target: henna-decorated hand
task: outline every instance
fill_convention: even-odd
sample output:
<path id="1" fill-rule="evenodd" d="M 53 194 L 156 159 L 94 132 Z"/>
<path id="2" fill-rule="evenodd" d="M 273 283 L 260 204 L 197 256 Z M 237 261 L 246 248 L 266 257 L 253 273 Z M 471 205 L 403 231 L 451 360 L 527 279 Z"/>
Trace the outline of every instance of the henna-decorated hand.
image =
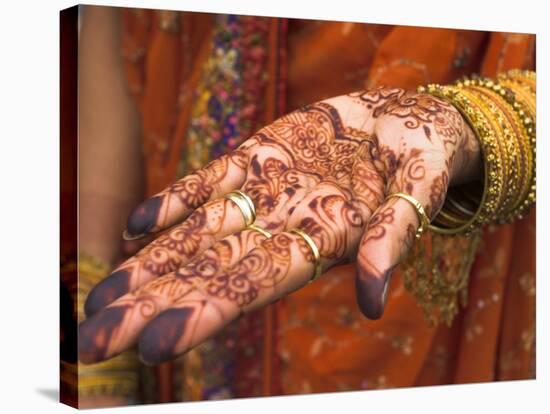
<path id="1" fill-rule="evenodd" d="M 145 363 L 154 364 L 170 359 L 192 348 L 244 312 L 266 305 L 305 285 L 311 277 L 314 267 L 312 255 L 304 239 L 287 231 L 298 226 L 312 237 L 320 251 L 324 271 L 340 263 L 357 260 L 356 290 L 359 307 L 367 317 L 375 319 L 382 315 L 390 273 L 410 246 L 419 223 L 416 211 L 405 199 L 385 197 L 399 191 L 410 194 L 423 204 L 430 218 L 434 217 L 442 205 L 449 185 L 470 179 L 480 172 L 479 150 L 475 136 L 454 107 L 430 96 L 386 87 L 325 100 L 288 114 L 262 129 L 235 150 L 182 179 L 140 205 L 129 218 L 127 231 L 132 237 L 169 229 L 118 268 L 91 291 L 85 304 L 87 318 L 79 327 L 79 355 L 82 362 L 89 363 L 107 359 L 138 343 L 140 356 Z M 270 239 L 252 230 L 245 230 L 240 209 L 222 196 L 235 189 L 242 189 L 253 199 L 257 212 L 256 223 L 274 234 Z"/>

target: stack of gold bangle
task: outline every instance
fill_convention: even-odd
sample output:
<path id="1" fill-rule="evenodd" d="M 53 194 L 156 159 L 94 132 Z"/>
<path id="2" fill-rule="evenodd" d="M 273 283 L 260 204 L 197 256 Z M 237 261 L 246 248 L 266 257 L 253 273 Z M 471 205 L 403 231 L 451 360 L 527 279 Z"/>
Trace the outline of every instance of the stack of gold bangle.
<path id="1" fill-rule="evenodd" d="M 522 217 L 535 202 L 536 100 L 536 80 L 534 72 L 514 70 L 498 76 L 497 80 L 479 77 L 466 78 L 451 85 L 432 84 L 419 88 L 419 92 L 428 93 L 448 101 L 460 111 L 475 133 L 480 143 L 484 164 L 484 182 L 482 186 L 472 184 L 449 189 L 444 205 L 429 227 L 433 232 L 444 234 L 469 233 L 488 223 L 506 223 Z"/>

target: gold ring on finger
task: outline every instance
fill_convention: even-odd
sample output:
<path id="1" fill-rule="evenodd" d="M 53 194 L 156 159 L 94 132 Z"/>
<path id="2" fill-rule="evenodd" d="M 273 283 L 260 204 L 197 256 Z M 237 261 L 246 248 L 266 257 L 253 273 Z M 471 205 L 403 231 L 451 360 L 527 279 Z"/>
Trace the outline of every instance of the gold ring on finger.
<path id="1" fill-rule="evenodd" d="M 253 203 L 249 196 L 241 191 L 237 190 L 229 193 L 223 197 L 234 202 L 241 212 L 245 223 L 245 226 L 249 226 L 255 222 L 256 216 L 255 208 Z"/>
<path id="2" fill-rule="evenodd" d="M 429 223 L 429 219 L 422 204 L 415 198 L 408 194 L 401 192 L 397 192 L 387 196 L 386 199 L 387 200 L 393 197 L 398 197 L 403 199 L 410 203 L 415 209 L 419 219 L 420 224 L 416 232 L 415 236 L 418 240 L 421 236 L 427 227 L 428 229 Z"/>
<path id="3" fill-rule="evenodd" d="M 261 227 L 255 224 L 250 224 L 252 225 L 247 226 L 247 229 L 253 230 L 260 233 L 261 234 L 268 238 L 272 238 L 272 234 L 268 231 Z"/>
<path id="4" fill-rule="evenodd" d="M 295 228 L 288 231 L 297 235 L 301 237 L 306 243 L 310 249 L 312 253 L 314 260 L 314 272 L 311 278 L 308 283 L 311 283 L 319 277 L 320 277 L 322 273 L 322 269 L 320 252 L 318 248 L 313 240 L 309 235 L 299 228 Z"/>

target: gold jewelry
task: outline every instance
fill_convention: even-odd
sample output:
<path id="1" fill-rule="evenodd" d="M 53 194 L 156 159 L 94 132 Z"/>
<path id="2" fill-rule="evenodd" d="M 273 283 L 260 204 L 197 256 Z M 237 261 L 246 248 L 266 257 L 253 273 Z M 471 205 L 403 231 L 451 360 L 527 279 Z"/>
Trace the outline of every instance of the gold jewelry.
<path id="1" fill-rule="evenodd" d="M 525 185 L 525 193 L 522 192 L 520 199 L 520 205 L 512 213 L 512 218 L 522 218 L 531 205 L 535 203 L 536 197 L 536 98 L 536 74 L 532 71 L 513 70 L 498 75 L 498 82 L 507 92 L 503 95 L 507 102 L 520 119 L 520 123 L 524 132 L 524 144 L 527 148 L 526 154 L 527 164 L 526 172 L 528 176 Z"/>
<path id="2" fill-rule="evenodd" d="M 469 233 L 475 228 L 491 222 L 504 223 L 523 217 L 526 211 L 534 204 L 536 197 L 535 193 L 536 175 L 535 167 L 536 139 L 535 125 L 536 109 L 535 94 L 536 82 L 534 72 L 524 71 L 511 71 L 499 76 L 497 81 L 487 78 L 475 77 L 456 82 L 453 86 L 429 85 L 421 90 L 447 100 L 456 107 L 470 124 L 480 142 L 485 166 L 485 180 L 484 191 L 475 214 L 471 215 L 461 213 L 460 218 L 466 219 L 466 225 L 450 224 L 444 216 L 449 214 L 450 210 L 458 211 L 456 202 L 452 209 L 448 198 L 430 229 L 443 234 Z"/>
<path id="3" fill-rule="evenodd" d="M 401 192 L 397 192 L 389 195 L 386 197 L 386 201 L 393 197 L 398 197 L 403 199 L 409 202 L 415 209 L 417 213 L 419 220 L 420 224 L 416 232 L 415 236 L 418 240 L 421 236 L 425 230 L 429 225 L 429 219 L 422 204 L 415 198 L 405 193 Z"/>
<path id="4" fill-rule="evenodd" d="M 233 201 L 241 211 L 246 227 L 247 227 L 254 223 L 256 216 L 255 208 L 253 203 L 249 196 L 243 192 L 239 190 L 235 190 L 225 195 L 224 198 Z"/>
<path id="5" fill-rule="evenodd" d="M 536 76 L 534 72 L 513 70 L 499 75 L 496 80 L 476 76 L 458 81 L 451 85 L 439 85 L 433 84 L 418 88 L 418 93 L 428 93 L 446 101 L 457 109 L 471 128 L 479 142 L 484 166 L 483 182 L 474 181 L 449 188 L 443 205 L 428 227 L 432 231 L 425 243 L 415 243 L 402 264 L 405 289 L 413 294 L 424 310 L 429 321 L 435 323 L 443 319 L 450 325 L 458 310 L 458 301 L 466 306 L 471 267 L 482 240 L 482 227 L 490 223 L 505 223 L 524 216 L 527 211 L 535 202 L 536 166 Z M 448 255 L 451 250 L 457 254 Z"/>
<path id="6" fill-rule="evenodd" d="M 510 134 L 506 134 L 503 124 L 502 114 L 491 100 L 484 99 L 483 94 L 475 88 L 477 84 L 475 80 L 471 80 L 462 92 L 480 109 L 493 131 L 498 149 L 498 156 L 501 161 L 502 167 L 502 172 L 500 178 L 502 187 L 498 194 L 496 203 L 497 207 L 494 216 L 490 221 L 497 222 L 502 222 L 505 214 L 515 192 L 514 176 L 517 176 L 517 170 L 512 167 L 513 158 L 509 144 L 513 139 Z"/>
<path id="7" fill-rule="evenodd" d="M 513 214 L 517 209 L 528 190 L 528 176 L 530 169 L 529 162 L 527 154 L 526 141 L 524 137 L 524 132 L 519 117 L 506 101 L 504 97 L 507 90 L 489 80 L 477 80 L 471 87 L 472 92 L 478 95 L 481 100 L 485 102 L 492 115 L 500 127 L 500 139 L 505 150 L 505 156 L 508 160 L 508 179 L 506 183 L 506 197 L 501 206 L 502 211 L 499 215 L 499 222 L 507 222 L 512 220 Z"/>
<path id="8" fill-rule="evenodd" d="M 247 228 L 247 229 L 256 231 L 260 233 L 266 237 L 271 239 L 272 235 L 270 232 L 255 224 L 250 224 Z"/>
<path id="9" fill-rule="evenodd" d="M 456 86 L 429 85 L 424 88 L 419 88 L 419 92 L 426 92 L 445 100 L 452 104 L 463 116 L 470 125 L 479 140 L 484 162 L 484 177 L 483 192 L 476 213 L 466 221 L 463 225 L 450 227 L 441 225 L 437 216 L 433 219 L 434 223 L 429 225 L 430 230 L 436 233 L 449 235 L 461 233 L 470 233 L 478 227 L 492 221 L 497 221 L 500 201 L 504 190 L 504 167 L 505 161 L 502 156 L 495 125 L 485 109 L 478 102 L 471 99 L 471 94 L 465 91 L 465 87 L 469 86 L 469 79 Z M 446 209 L 445 204 L 442 209 Z"/>
<path id="10" fill-rule="evenodd" d="M 454 196 L 451 194 L 447 194 L 447 199 L 449 202 L 450 207 L 462 214 L 462 217 L 470 217 L 474 215 L 475 214 L 475 210 L 473 211 L 469 209 L 467 205 L 464 205 L 455 200 Z"/>
<path id="11" fill-rule="evenodd" d="M 319 277 L 322 273 L 322 269 L 320 252 L 312 238 L 301 229 L 296 228 L 288 231 L 297 235 L 303 238 L 306 243 L 309 247 L 312 253 L 314 260 L 314 272 L 311 278 L 308 283 L 311 283 Z"/>
<path id="12" fill-rule="evenodd" d="M 256 218 L 256 215 L 255 206 L 251 198 L 244 192 L 240 190 L 236 190 L 232 192 L 235 193 L 241 196 L 247 204 L 252 212 L 253 216 L 253 221 L 251 222 L 254 222 Z"/>
<path id="13" fill-rule="evenodd" d="M 139 363 L 137 353 L 134 349 L 129 349 L 110 359 L 89 365 L 79 363 L 68 363 L 62 360 L 61 380 L 77 391 L 80 397 L 97 396 L 109 397 L 114 396 L 132 400 L 136 399 L 139 391 Z M 83 251 L 79 251 L 77 265 L 78 275 L 77 298 L 77 318 L 79 322 L 84 321 L 84 302 L 92 287 L 104 279 L 111 267 L 108 263 Z"/>

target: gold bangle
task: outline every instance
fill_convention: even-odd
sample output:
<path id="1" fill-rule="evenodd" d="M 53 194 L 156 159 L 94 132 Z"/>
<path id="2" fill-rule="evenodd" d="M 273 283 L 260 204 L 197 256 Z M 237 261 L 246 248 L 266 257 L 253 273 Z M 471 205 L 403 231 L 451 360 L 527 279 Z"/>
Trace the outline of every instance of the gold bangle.
<path id="1" fill-rule="evenodd" d="M 247 229 L 252 230 L 258 232 L 268 238 L 272 238 L 272 234 L 270 232 L 255 224 L 249 224 L 251 225 L 247 226 Z"/>
<path id="2" fill-rule="evenodd" d="M 314 272 L 311 278 L 308 283 L 311 283 L 319 277 L 321 276 L 322 272 L 321 258 L 319 250 L 316 245 L 312 238 L 301 229 L 296 228 L 288 231 L 291 233 L 293 233 L 301 237 L 306 243 L 309 247 L 312 253 L 314 260 Z"/>
<path id="3" fill-rule="evenodd" d="M 461 93 L 469 99 L 472 104 L 476 107 L 487 122 L 487 126 L 491 129 L 494 140 L 495 148 L 494 155 L 500 167 L 500 172 L 496 175 L 490 174 L 488 191 L 494 191 L 495 196 L 495 208 L 492 215 L 483 224 L 490 222 L 498 222 L 503 215 L 505 206 L 508 202 L 511 195 L 509 191 L 510 169 L 510 158 L 503 137 L 504 133 L 499 120 L 495 115 L 495 110 L 489 106 L 491 104 L 485 100 L 469 87 L 474 83 L 470 79 L 467 83 L 459 84 L 462 88 Z"/>
<path id="4" fill-rule="evenodd" d="M 527 89 L 533 96 L 533 101 L 535 100 L 536 88 L 536 74 L 534 71 L 526 70 L 510 70 L 503 73 L 498 74 L 497 78 L 500 83 L 510 82 L 514 83 L 523 88 Z"/>
<path id="5" fill-rule="evenodd" d="M 508 179 L 506 191 L 507 197 L 502 204 L 502 211 L 500 215 L 500 221 L 504 222 L 511 221 L 514 215 L 513 212 L 516 211 L 528 189 L 530 165 L 527 155 L 528 151 L 526 146 L 527 142 L 526 135 L 518 116 L 504 98 L 507 90 L 489 80 L 477 80 L 471 88 L 473 92 L 477 94 L 481 100 L 487 104 L 492 115 L 498 123 L 501 128 L 501 140 L 504 147 L 510 170 L 507 174 Z"/>
<path id="6" fill-rule="evenodd" d="M 386 197 L 386 201 L 393 197 L 398 197 L 403 199 L 407 201 L 414 207 L 419 219 L 419 226 L 417 229 L 415 236 L 418 240 L 421 236 L 427 227 L 428 229 L 429 223 L 429 219 L 426 213 L 424 208 L 420 202 L 412 196 L 402 192 L 397 192 L 391 194 Z"/>
<path id="7" fill-rule="evenodd" d="M 419 92 L 429 93 L 450 103 L 461 113 L 474 132 L 479 142 L 484 162 L 484 175 L 483 192 L 474 216 L 461 226 L 451 227 L 441 227 L 437 225 L 430 224 L 429 229 L 436 233 L 449 235 L 461 233 L 470 233 L 480 226 L 496 219 L 503 188 L 503 171 L 504 167 L 494 126 L 489 120 L 486 113 L 464 93 L 464 86 L 468 86 L 469 80 L 455 86 L 445 86 L 434 84 L 419 88 Z M 438 220 L 436 216 L 434 223 Z"/>
<path id="8" fill-rule="evenodd" d="M 512 171 L 508 176 L 509 181 L 516 181 L 517 189 L 512 188 L 507 191 L 513 195 L 513 203 L 507 207 L 501 218 L 500 222 L 509 222 L 524 215 L 525 211 L 535 202 L 536 197 L 535 193 L 536 171 L 535 161 L 536 155 L 536 89 L 535 76 L 534 72 L 522 71 L 512 71 L 503 75 L 499 75 L 497 84 L 489 79 L 477 79 L 471 83 L 473 88 L 480 92 L 498 108 L 494 116 L 500 120 L 507 119 L 500 123 L 504 125 L 507 121 L 514 133 L 507 137 L 505 132 L 503 137 L 508 146 L 515 141 L 520 157 L 516 157 L 512 150 L 510 155 L 513 164 L 516 159 L 521 162 L 517 172 Z"/>
<path id="9" fill-rule="evenodd" d="M 454 211 L 448 211 L 442 208 L 438 215 L 443 222 L 450 223 L 454 226 L 461 225 L 465 224 L 469 218 L 465 218 L 457 216 Z"/>
<path id="10" fill-rule="evenodd" d="M 511 70 L 498 76 L 499 83 L 508 90 L 504 97 L 520 119 L 520 123 L 525 134 L 524 143 L 527 147 L 526 156 L 528 165 L 527 170 L 528 178 L 526 186 L 526 193 L 522 194 L 520 204 L 517 209 L 511 213 L 512 218 L 522 218 L 525 213 L 536 201 L 536 74 L 532 71 Z"/>
<path id="11" fill-rule="evenodd" d="M 419 88 L 419 92 L 426 92 L 448 101 L 464 116 L 479 140 L 484 162 L 484 190 L 474 215 L 467 214 L 468 210 L 455 201 L 451 203 L 448 196 L 439 213 L 434 219 L 430 229 L 435 232 L 443 234 L 469 233 L 478 227 L 491 222 L 504 223 L 523 216 L 525 212 L 535 201 L 536 172 L 535 168 L 536 138 L 535 125 L 536 97 L 535 93 L 536 83 L 534 72 L 522 71 L 512 71 L 498 77 L 498 82 L 488 78 L 475 77 L 459 81 L 450 86 L 432 85 Z M 463 226 L 459 224 L 462 220 L 467 220 Z"/>
<path id="12" fill-rule="evenodd" d="M 457 211 L 463 215 L 465 221 L 467 217 L 472 217 L 475 213 L 476 212 L 471 210 L 466 206 L 462 204 L 461 204 L 456 200 L 455 200 L 453 195 L 451 194 L 447 194 L 447 199 L 449 202 L 450 207 L 454 208 Z"/>
<path id="13" fill-rule="evenodd" d="M 245 227 L 249 226 L 255 222 L 256 216 L 254 205 L 252 201 L 246 194 L 241 191 L 237 190 L 238 191 L 232 191 L 223 197 L 234 202 L 241 212 L 245 223 Z"/>

